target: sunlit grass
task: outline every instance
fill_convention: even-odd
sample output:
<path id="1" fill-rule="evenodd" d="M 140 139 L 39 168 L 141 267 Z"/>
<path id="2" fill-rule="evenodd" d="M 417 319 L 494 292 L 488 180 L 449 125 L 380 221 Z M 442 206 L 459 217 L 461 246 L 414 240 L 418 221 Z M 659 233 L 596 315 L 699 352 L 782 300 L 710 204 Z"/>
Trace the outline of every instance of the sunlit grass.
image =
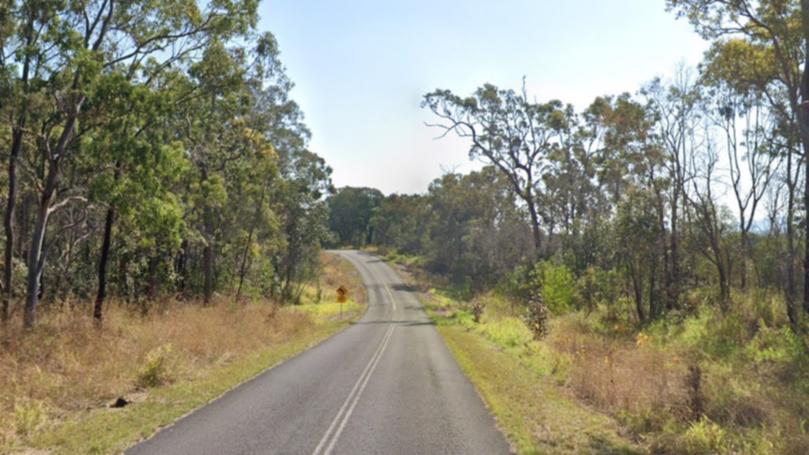
<path id="1" fill-rule="evenodd" d="M 339 318 L 339 305 L 326 292 L 321 303 L 305 299 L 302 305 L 279 305 L 269 302 L 236 303 L 222 295 L 207 307 L 195 302 L 164 301 L 146 316 L 122 303 L 114 302 L 109 305 L 104 327 L 98 330 L 85 310 L 89 305 L 64 306 L 43 311 L 40 323 L 33 333 L 24 334 L 16 325 L 2 329 L 3 348 L 0 352 L 0 452 L 37 448 L 62 453 L 109 453 L 118 451 L 247 379 L 320 341 L 346 326 L 364 312 L 364 304 L 352 301 L 344 305 L 343 318 Z M 360 302 L 365 302 L 364 286 L 353 267 L 341 259 L 325 256 L 321 285 L 339 282 L 357 291 L 351 295 Z M 108 405 L 118 397 L 124 397 L 132 403 L 122 409 L 111 409 Z M 305 294 L 315 295 L 316 282 L 306 286 Z"/>
<path id="2" fill-rule="evenodd" d="M 472 303 L 454 299 L 439 287 L 426 294 L 427 308 L 469 374 L 524 452 L 566 450 L 547 448 L 542 437 L 523 430 L 515 410 L 525 419 L 535 418 L 543 403 L 526 404 L 508 395 L 537 397 L 549 396 L 548 388 L 559 387 L 563 396 L 570 394 L 586 409 L 591 406 L 611 418 L 617 435 L 625 433 L 642 442 L 645 450 L 668 453 L 807 453 L 809 449 L 809 420 L 809 365 L 804 341 L 792 333 L 777 310 L 784 304 L 770 294 L 758 292 L 734 296 L 736 305 L 731 313 L 724 315 L 708 304 L 692 314 L 676 315 L 639 329 L 630 319 L 614 319 L 614 310 L 601 307 L 592 312 L 574 312 L 551 318 L 549 336 L 535 341 L 524 320 L 521 307 L 493 292 L 474 297 L 485 305 L 480 323 L 473 321 Z M 536 376 L 536 392 L 520 391 L 520 375 L 481 374 L 493 357 L 506 356 L 511 360 L 498 368 L 522 368 Z M 576 431 L 574 427 L 556 429 L 555 434 L 564 439 L 567 431 Z M 701 408 L 694 411 L 693 395 L 698 394 Z M 693 371 L 699 371 L 699 382 L 694 386 Z"/>

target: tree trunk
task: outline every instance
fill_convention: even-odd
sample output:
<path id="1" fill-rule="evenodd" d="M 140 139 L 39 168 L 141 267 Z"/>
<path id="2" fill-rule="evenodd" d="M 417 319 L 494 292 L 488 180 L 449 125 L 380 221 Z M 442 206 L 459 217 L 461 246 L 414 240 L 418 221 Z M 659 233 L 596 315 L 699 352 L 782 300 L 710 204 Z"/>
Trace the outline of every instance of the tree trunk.
<path id="1" fill-rule="evenodd" d="M 36 321 L 36 308 L 38 304 L 41 275 L 44 264 L 44 239 L 50 212 L 50 207 L 56 187 L 58 175 L 58 164 L 52 161 L 48 171 L 46 183 L 39 202 L 33 237 L 31 242 L 28 260 L 27 293 L 24 311 L 24 327 L 32 328 Z"/>
<path id="2" fill-rule="evenodd" d="M 239 282 L 237 290 L 236 299 L 237 303 L 240 300 L 243 284 L 246 272 L 247 261 L 256 225 L 259 223 L 259 219 L 264 199 L 265 193 L 262 191 L 261 197 L 257 206 L 254 218 L 254 222 L 251 224 L 246 245 L 241 261 L 239 273 Z"/>
<path id="3" fill-rule="evenodd" d="M 236 297 L 236 302 L 239 302 L 246 272 L 247 260 L 252 242 L 252 239 L 254 230 L 254 226 L 251 226 L 248 237 L 243 254 L 241 260 L 239 274 L 239 280 Z"/>
<path id="4" fill-rule="evenodd" d="M 56 193 L 60 171 L 59 160 L 63 157 L 67 150 L 69 140 L 73 133 L 79 112 L 84 100 L 83 96 L 74 106 L 74 113 L 69 114 L 66 120 L 54 153 L 48 152 L 48 166 L 43 188 L 40 193 L 40 200 L 28 260 L 29 267 L 27 281 L 27 293 L 24 311 L 24 328 L 32 328 L 36 320 L 36 308 L 38 304 L 41 276 L 44 265 L 44 239 L 51 208 L 51 204 Z"/>
<path id="5" fill-rule="evenodd" d="M 5 323 L 9 318 L 11 302 L 14 296 L 13 289 L 13 261 L 14 239 L 15 235 L 14 228 L 14 218 L 17 196 L 16 163 L 22 148 L 23 130 L 19 128 L 13 132 L 12 144 L 8 167 L 8 195 L 6 208 L 4 218 L 4 228 L 6 237 L 4 258 L 5 260 L 3 281 L 4 289 L 4 293 L 0 318 Z"/>
<path id="6" fill-rule="evenodd" d="M 212 297 L 214 285 L 214 243 L 212 210 L 207 206 L 204 211 L 206 238 L 206 243 L 203 252 L 203 292 L 204 302 L 206 305 L 210 303 Z"/>
<path id="7" fill-rule="evenodd" d="M 801 103 L 798 108 L 797 116 L 799 123 L 799 129 L 803 147 L 805 162 L 805 178 L 804 197 L 805 219 L 809 221 L 809 104 L 809 62 L 808 58 L 804 64 L 800 87 Z M 805 312 L 809 314 L 809 222 L 804 222 L 805 241 L 804 262 L 804 286 L 803 307 Z M 809 0 L 801 0 L 802 26 L 802 40 L 804 47 L 809 44 Z"/>
<path id="8" fill-rule="evenodd" d="M 177 287 L 182 294 L 185 294 L 187 282 L 187 271 L 188 253 L 189 243 L 187 239 L 183 239 L 180 246 L 180 250 L 177 255 L 175 263 L 175 267 L 177 278 Z"/>
<path id="9" fill-rule="evenodd" d="M 25 128 L 28 105 L 27 98 L 24 98 L 17 121 L 12 133 L 12 144 L 8 164 L 8 192 L 7 203 L 4 218 L 4 228 L 6 237 L 4 257 L 5 261 L 5 267 L 3 279 L 4 293 L 0 318 L 3 322 L 7 322 L 10 312 L 10 306 L 14 296 L 13 287 L 13 256 L 15 237 L 14 225 L 17 196 L 17 178 L 16 173 L 17 161 L 22 150 L 24 129 Z M 31 65 L 31 53 L 25 53 L 20 80 L 23 86 L 24 97 L 28 92 L 28 87 Z M 30 13 L 26 23 L 25 34 L 25 40 L 26 46 L 31 46 L 36 37 L 34 31 L 34 14 Z"/>
<path id="10" fill-rule="evenodd" d="M 720 307 L 725 314 L 729 309 L 729 285 L 728 272 L 725 267 L 722 263 L 722 258 L 718 257 L 717 268 L 719 276 L 720 292 L 719 301 L 720 299 Z"/>
<path id="11" fill-rule="evenodd" d="M 93 316 L 97 324 L 101 325 L 103 318 L 103 304 L 106 296 L 107 278 L 107 274 L 110 251 L 111 250 L 112 232 L 115 216 L 115 209 L 112 201 L 111 201 L 106 213 L 102 245 L 98 268 L 98 285 L 97 294 L 94 306 Z M 116 162 L 114 176 L 114 184 L 119 183 L 122 173 L 122 164 L 120 160 Z"/>
<path id="12" fill-rule="evenodd" d="M 749 235 L 746 229 L 742 226 L 740 233 L 740 239 L 741 243 L 742 255 L 740 278 L 740 287 L 742 291 L 747 291 L 748 283 L 748 275 L 749 259 L 751 256 L 751 249 L 749 243 Z"/>
<path id="13" fill-rule="evenodd" d="M 795 197 L 795 189 L 796 183 L 793 179 L 792 167 L 793 165 L 793 152 L 790 150 L 787 156 L 787 183 L 788 187 L 787 204 L 787 211 L 786 228 L 787 240 L 786 281 L 786 287 L 785 291 L 786 297 L 787 314 L 793 328 L 798 327 L 798 317 L 796 297 L 795 266 L 796 257 L 794 225 Z"/>
<path id="14" fill-rule="evenodd" d="M 111 240 L 113 224 L 114 224 L 115 210 L 111 205 L 107 210 L 105 221 L 102 246 L 98 268 L 98 285 L 97 294 L 94 306 L 93 316 L 97 324 L 100 325 L 103 319 L 103 305 L 106 295 L 108 262 L 111 248 Z"/>
<path id="15" fill-rule="evenodd" d="M 531 219 L 531 224 L 534 244 L 535 250 L 535 255 L 540 257 L 541 253 L 541 235 L 539 218 L 535 203 L 532 199 L 533 195 L 529 194 L 529 199 L 527 203 Z"/>
<path id="16" fill-rule="evenodd" d="M 670 263 L 669 272 L 671 276 L 670 280 L 669 297 L 668 305 L 671 310 L 679 305 L 680 275 L 678 243 L 678 206 L 679 186 L 675 190 L 671 205 L 671 221 L 670 244 Z"/>
<path id="17" fill-rule="evenodd" d="M 804 269 L 804 285 L 803 308 L 806 313 L 809 314 L 809 222 L 804 222 L 804 259 L 803 263 Z M 808 158 L 805 161 L 805 172 L 804 183 L 805 181 L 804 194 L 805 220 L 809 220 L 809 139 L 804 138 L 803 142 L 804 156 Z M 804 114 L 803 119 L 809 121 L 809 114 Z M 809 124 L 804 127 L 809 128 Z"/>
<path id="18" fill-rule="evenodd" d="M 630 272 L 635 298 L 636 309 L 639 321 L 642 325 L 646 320 L 645 312 L 643 306 L 643 281 L 642 277 L 639 277 L 637 268 L 630 264 Z"/>

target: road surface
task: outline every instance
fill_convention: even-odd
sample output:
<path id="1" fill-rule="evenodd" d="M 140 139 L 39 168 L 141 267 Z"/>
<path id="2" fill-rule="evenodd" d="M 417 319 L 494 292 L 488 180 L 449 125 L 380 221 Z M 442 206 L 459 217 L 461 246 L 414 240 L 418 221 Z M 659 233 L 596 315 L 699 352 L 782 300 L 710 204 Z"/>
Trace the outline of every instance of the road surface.
<path id="1" fill-rule="evenodd" d="M 357 251 L 339 251 L 357 267 L 368 290 L 369 306 L 366 314 L 358 323 L 317 346 L 240 386 L 127 451 L 128 454 L 313 454 L 491 454 L 509 453 L 509 447 L 472 385 L 461 371 L 419 303 L 417 297 L 403 282 L 394 270 L 374 256 Z"/>

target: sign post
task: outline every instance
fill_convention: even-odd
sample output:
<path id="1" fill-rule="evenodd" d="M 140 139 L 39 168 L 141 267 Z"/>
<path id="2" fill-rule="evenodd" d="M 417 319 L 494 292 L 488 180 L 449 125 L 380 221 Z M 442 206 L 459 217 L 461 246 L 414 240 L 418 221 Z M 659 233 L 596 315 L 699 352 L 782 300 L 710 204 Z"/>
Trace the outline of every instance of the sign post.
<path id="1" fill-rule="evenodd" d="M 344 286 L 341 285 L 337 290 L 337 299 L 340 304 L 340 319 L 342 319 L 343 307 L 343 303 L 345 303 L 347 299 L 348 293 L 348 289 Z"/>

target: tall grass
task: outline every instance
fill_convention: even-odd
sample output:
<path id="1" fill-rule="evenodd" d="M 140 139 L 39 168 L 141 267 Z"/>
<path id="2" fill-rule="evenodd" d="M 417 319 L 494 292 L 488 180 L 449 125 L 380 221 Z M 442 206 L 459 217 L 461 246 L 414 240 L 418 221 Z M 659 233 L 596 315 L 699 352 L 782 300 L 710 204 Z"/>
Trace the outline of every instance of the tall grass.
<path id="1" fill-rule="evenodd" d="M 25 332 L 16 324 L 0 327 L 0 453 L 15 447 L 24 447 L 27 439 L 43 429 L 81 411 L 108 406 L 120 396 L 132 401 L 143 400 L 151 388 L 179 381 L 191 381 L 204 376 L 211 370 L 253 353 L 312 331 L 320 324 L 336 319 L 339 309 L 332 291 L 322 290 L 320 304 L 311 298 L 318 293 L 311 284 L 303 305 L 281 306 L 269 301 L 237 304 L 230 298 L 219 296 L 207 307 L 200 302 L 164 300 L 147 314 L 122 302 L 111 301 L 107 309 L 103 328 L 97 328 L 91 319 L 89 302 L 65 302 L 42 311 L 40 321 L 34 331 Z M 329 286 L 338 282 L 356 289 L 353 299 L 364 302 L 364 290 L 359 277 L 350 265 L 334 257 L 323 256 L 324 272 L 322 282 Z M 357 314 L 362 306 L 350 301 L 345 307 L 346 317 Z"/>
<path id="2" fill-rule="evenodd" d="M 453 300 L 433 289 L 429 304 L 441 324 L 460 324 L 479 334 L 520 360 L 522 364 L 552 379 L 583 401 L 616 418 L 636 440 L 655 453 L 809 453 L 809 363 L 804 341 L 790 331 L 782 315 L 783 303 L 777 294 L 760 291 L 734 295 L 733 311 L 723 315 L 711 305 L 697 305 L 692 313 L 675 315 L 639 329 L 626 312 L 618 318 L 614 308 L 602 305 L 590 312 L 573 312 L 552 318 L 548 336 L 537 342 L 524 322 L 523 308 L 493 292 L 476 298 L 485 302 L 481 323 L 475 324 L 471 304 Z"/>

